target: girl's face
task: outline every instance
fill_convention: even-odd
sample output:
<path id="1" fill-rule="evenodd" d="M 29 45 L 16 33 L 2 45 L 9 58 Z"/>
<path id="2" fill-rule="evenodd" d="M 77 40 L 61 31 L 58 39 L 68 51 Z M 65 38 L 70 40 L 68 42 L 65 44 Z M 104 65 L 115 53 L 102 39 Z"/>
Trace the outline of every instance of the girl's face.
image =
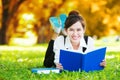
<path id="1" fill-rule="evenodd" d="M 78 21 L 75 23 L 66 30 L 66 32 L 70 39 L 71 43 L 80 43 L 81 36 L 82 38 L 83 36 L 85 31 L 84 30 L 81 23 Z"/>

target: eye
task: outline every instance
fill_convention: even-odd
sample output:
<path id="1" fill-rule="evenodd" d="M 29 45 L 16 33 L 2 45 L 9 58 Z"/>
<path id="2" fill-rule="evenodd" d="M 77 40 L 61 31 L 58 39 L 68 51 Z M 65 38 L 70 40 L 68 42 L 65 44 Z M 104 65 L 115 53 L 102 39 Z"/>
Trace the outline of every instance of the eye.
<path id="1" fill-rule="evenodd" d="M 81 31 L 81 29 L 77 29 L 77 31 Z"/>
<path id="2" fill-rule="evenodd" d="M 69 31 L 74 31 L 74 29 L 70 28 Z"/>

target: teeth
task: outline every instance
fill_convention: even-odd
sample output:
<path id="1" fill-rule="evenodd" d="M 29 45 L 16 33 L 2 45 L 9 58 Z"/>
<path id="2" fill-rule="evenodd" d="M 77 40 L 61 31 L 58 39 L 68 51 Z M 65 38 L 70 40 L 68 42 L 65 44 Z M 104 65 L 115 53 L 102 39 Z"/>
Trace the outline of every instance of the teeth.
<path id="1" fill-rule="evenodd" d="M 74 40 L 75 38 L 75 40 L 79 38 L 75 37 L 73 37 Z"/>

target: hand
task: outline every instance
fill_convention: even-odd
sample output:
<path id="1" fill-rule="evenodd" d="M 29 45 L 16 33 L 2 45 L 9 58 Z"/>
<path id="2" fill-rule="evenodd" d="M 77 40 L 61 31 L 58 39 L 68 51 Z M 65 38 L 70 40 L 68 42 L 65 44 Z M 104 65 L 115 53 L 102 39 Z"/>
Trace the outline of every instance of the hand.
<path id="1" fill-rule="evenodd" d="M 56 63 L 56 68 L 63 70 L 63 67 L 61 63 Z"/>
<path id="2" fill-rule="evenodd" d="M 104 59 L 100 64 L 100 66 L 106 67 L 106 61 Z"/>

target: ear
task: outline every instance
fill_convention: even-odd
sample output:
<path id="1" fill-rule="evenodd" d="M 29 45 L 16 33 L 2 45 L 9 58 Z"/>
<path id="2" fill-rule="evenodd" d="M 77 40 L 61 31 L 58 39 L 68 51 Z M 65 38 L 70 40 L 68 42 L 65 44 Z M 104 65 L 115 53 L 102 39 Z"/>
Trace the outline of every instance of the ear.
<path id="1" fill-rule="evenodd" d="M 84 27 L 83 32 L 84 34 L 86 30 L 86 29 Z"/>
<path id="2" fill-rule="evenodd" d="M 83 30 L 83 34 L 85 34 L 85 30 Z"/>

